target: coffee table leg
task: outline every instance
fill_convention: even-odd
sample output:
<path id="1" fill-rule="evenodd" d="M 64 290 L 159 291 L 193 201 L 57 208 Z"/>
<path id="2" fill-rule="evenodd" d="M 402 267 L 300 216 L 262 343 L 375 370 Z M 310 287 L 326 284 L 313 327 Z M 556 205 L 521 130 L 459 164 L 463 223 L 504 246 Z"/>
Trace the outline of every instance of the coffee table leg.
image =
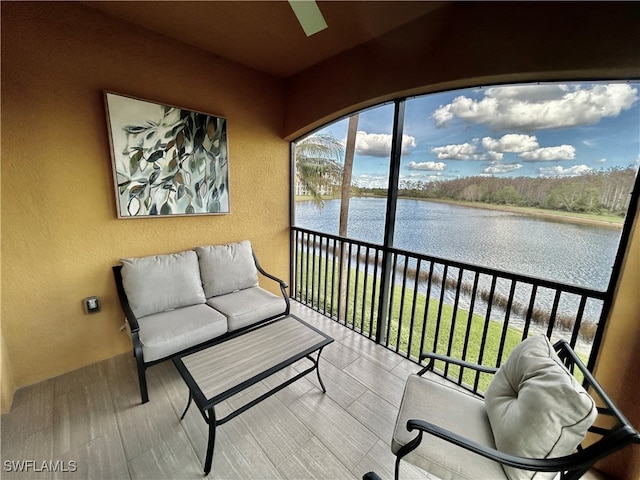
<path id="1" fill-rule="evenodd" d="M 215 442 L 215 435 L 216 421 L 214 407 L 208 409 L 208 414 L 209 434 L 206 457 L 205 461 L 204 474 L 206 476 L 210 473 L 212 464 L 214 446 Z"/>
<path id="2" fill-rule="evenodd" d="M 192 395 L 191 391 L 189 391 L 189 396 L 187 405 L 181 417 L 180 416 L 180 420 L 183 420 L 191 404 L 193 398 Z"/>
<path id="3" fill-rule="evenodd" d="M 319 383 L 320 383 L 323 392 L 326 393 L 326 389 L 324 384 L 321 378 L 319 368 L 319 363 L 320 357 L 322 350 L 322 348 L 320 348 L 317 358 L 315 368 L 316 366 L 316 371 Z"/>

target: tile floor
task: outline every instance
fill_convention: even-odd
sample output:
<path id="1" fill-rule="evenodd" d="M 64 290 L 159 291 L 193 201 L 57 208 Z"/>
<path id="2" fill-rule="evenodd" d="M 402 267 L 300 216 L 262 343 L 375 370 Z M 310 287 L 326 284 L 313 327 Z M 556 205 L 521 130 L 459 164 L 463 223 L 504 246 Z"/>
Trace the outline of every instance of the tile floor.
<path id="1" fill-rule="evenodd" d="M 1 417 L 1 478 L 6 479 L 202 479 L 208 428 L 196 408 L 191 407 L 183 421 L 178 420 L 186 404 L 188 390 L 171 362 L 164 362 L 147 370 L 151 402 L 140 405 L 134 359 L 131 354 L 123 354 L 20 390 L 15 395 L 11 411 Z M 406 376 L 419 369 L 415 364 L 293 301 L 292 312 L 331 335 L 336 341 L 324 349 L 320 362 L 321 374 L 327 388 L 326 395 L 321 392 L 314 374 L 309 375 L 218 428 L 211 479 L 359 479 L 368 471 L 374 470 L 384 479 L 392 479 L 394 459 L 389 446 Z M 271 378 L 216 407 L 218 416 L 264 392 L 277 378 Z M 403 479 L 434 479 L 409 465 L 403 465 Z"/>

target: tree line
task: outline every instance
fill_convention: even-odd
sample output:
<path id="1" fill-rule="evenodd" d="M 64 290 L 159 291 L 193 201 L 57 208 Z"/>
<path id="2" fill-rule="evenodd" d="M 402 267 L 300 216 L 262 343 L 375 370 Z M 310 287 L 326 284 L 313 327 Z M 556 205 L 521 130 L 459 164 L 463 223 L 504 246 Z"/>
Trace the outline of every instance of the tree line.
<path id="1" fill-rule="evenodd" d="M 399 184 L 399 195 L 406 197 L 474 202 L 502 205 L 511 205 L 573 212 L 625 216 L 637 171 L 635 167 L 619 168 L 597 171 L 571 177 L 489 177 L 479 176 L 440 181 L 427 182 L 406 180 Z M 361 188 L 357 190 L 362 194 L 386 195 L 386 190 Z"/>

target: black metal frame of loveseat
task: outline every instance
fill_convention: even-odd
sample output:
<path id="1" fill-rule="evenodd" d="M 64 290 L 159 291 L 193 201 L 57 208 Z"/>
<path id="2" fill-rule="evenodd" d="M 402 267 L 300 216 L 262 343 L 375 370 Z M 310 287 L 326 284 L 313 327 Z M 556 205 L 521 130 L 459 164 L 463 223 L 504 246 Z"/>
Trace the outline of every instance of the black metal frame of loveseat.
<path id="1" fill-rule="evenodd" d="M 232 334 L 227 333 L 184 350 L 177 352 L 173 355 L 148 362 L 144 361 L 141 341 L 139 335 L 140 329 L 137 318 L 133 312 L 129 303 L 128 298 L 124 289 L 122 278 L 122 265 L 114 265 L 112 269 L 116 285 L 119 301 L 130 330 L 133 346 L 133 352 L 136 362 L 139 383 L 141 396 L 141 403 L 147 403 L 149 400 L 146 378 L 146 368 L 167 360 L 175 356 L 185 354 L 225 340 Z M 277 277 L 265 271 L 261 266 L 252 249 L 253 258 L 258 272 L 265 277 L 278 283 L 282 295 L 285 301 L 286 305 L 285 311 L 276 315 L 269 317 L 249 326 L 234 331 L 233 334 L 236 335 L 240 332 L 253 329 L 269 321 L 289 315 L 290 311 L 290 301 L 286 291 L 288 284 Z"/>
<path id="2" fill-rule="evenodd" d="M 436 425 L 420 419 L 412 419 L 407 422 L 407 430 L 417 431 L 417 435 L 412 441 L 401 447 L 396 456 L 395 479 L 398 480 L 401 459 L 415 449 L 422 441 L 424 432 L 507 466 L 531 471 L 550 472 L 561 472 L 560 480 L 577 480 L 599 460 L 633 443 L 640 444 L 640 434 L 630 423 L 606 393 L 598 382 L 565 340 L 560 340 L 554 344 L 554 348 L 565 366 L 573 373 L 578 369 L 583 378 L 582 384 L 592 395 L 598 406 L 598 417 L 589 431 L 592 436 L 588 435 L 583 443 L 589 443 L 588 447 L 579 446 L 574 453 L 563 457 L 539 459 L 528 458 L 510 455 L 490 447 L 482 445 Z M 417 374 L 421 375 L 434 369 L 435 362 L 439 361 L 485 373 L 495 373 L 498 369 L 474 364 L 447 356 L 431 353 L 424 353 L 420 359 L 429 363 Z M 365 474 L 364 479 L 375 480 L 381 478 L 372 472 Z M 601 437 L 594 441 L 593 436 Z M 609 417 L 608 423 L 603 417 Z"/>

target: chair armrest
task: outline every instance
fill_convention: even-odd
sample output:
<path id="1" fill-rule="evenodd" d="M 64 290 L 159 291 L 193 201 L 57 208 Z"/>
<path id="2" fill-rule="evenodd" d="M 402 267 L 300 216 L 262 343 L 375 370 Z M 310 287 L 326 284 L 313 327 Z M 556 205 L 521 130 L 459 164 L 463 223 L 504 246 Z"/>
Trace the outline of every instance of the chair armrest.
<path id="1" fill-rule="evenodd" d="M 285 288 L 284 289 L 288 288 L 288 284 L 274 275 L 270 274 L 262 269 L 257 260 L 256 261 L 256 266 L 259 272 L 264 276 L 280 284 L 281 288 Z"/>
<path id="2" fill-rule="evenodd" d="M 132 333 L 140 331 L 140 328 L 137 319 L 131 308 L 122 282 L 121 265 L 117 265 L 112 267 L 119 300 L 123 311 L 128 322 Z"/>
<path id="3" fill-rule="evenodd" d="M 284 289 L 288 288 L 288 284 L 282 280 L 275 276 L 265 271 L 261 266 L 255 254 L 252 249 L 253 257 L 256 267 L 260 274 L 280 284 L 281 289 L 284 295 L 285 293 Z"/>
<path id="4" fill-rule="evenodd" d="M 419 445 L 424 432 L 435 436 L 446 441 L 507 466 L 526 470 L 546 472 L 556 472 L 590 467 L 598 457 L 594 459 L 594 452 L 589 448 L 561 457 L 542 459 L 535 459 L 511 455 L 468 439 L 448 430 L 421 420 L 410 419 L 407 423 L 407 429 L 411 431 L 418 430 L 418 437 L 406 445 L 398 452 L 398 456 L 404 456 Z"/>
<path id="5" fill-rule="evenodd" d="M 420 355 L 420 360 L 430 359 L 428 363 L 419 373 L 420 376 L 427 371 L 433 370 L 435 360 L 436 361 L 442 361 L 446 363 L 472 369 L 484 373 L 495 374 L 498 370 L 498 368 L 490 367 L 476 364 L 452 357 L 435 353 L 428 352 Z"/>
<path id="6" fill-rule="evenodd" d="M 288 315 L 290 311 L 290 302 L 286 290 L 288 288 L 288 284 L 282 280 L 275 276 L 265 271 L 261 266 L 252 248 L 252 253 L 253 257 L 256 267 L 260 274 L 278 283 L 280 287 L 281 293 L 285 302 L 286 306 L 284 314 Z"/>

